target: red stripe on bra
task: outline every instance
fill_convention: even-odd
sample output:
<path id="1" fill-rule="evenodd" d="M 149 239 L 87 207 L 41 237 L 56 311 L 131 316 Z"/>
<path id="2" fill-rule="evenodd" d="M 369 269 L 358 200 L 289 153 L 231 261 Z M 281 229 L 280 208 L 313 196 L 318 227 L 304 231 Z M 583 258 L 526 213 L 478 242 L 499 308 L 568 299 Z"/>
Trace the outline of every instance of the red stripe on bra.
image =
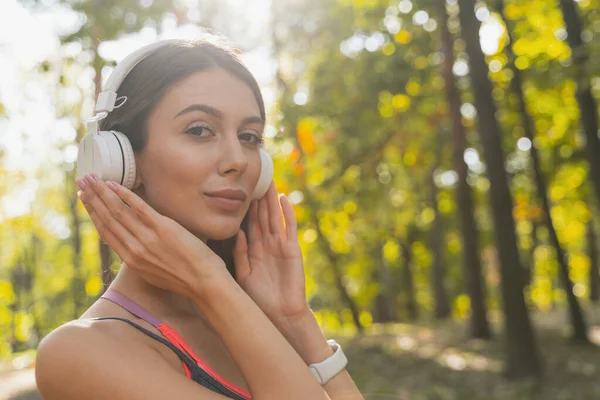
<path id="1" fill-rule="evenodd" d="M 218 382 L 236 394 L 246 399 L 251 400 L 250 393 L 240 388 L 219 375 L 202 360 L 193 351 L 178 333 L 171 327 L 164 322 L 154 316 L 138 304 L 121 293 L 113 289 L 108 289 L 101 297 L 110 301 L 118 305 L 138 317 L 148 322 L 158 329 L 168 341 L 182 351 L 187 353 L 197 364 L 201 368 Z M 186 364 L 182 361 L 187 378 L 192 378 L 191 372 Z"/>
<path id="2" fill-rule="evenodd" d="M 157 327 L 168 340 L 181 350 L 186 352 L 198 365 L 201 368 L 224 386 L 235 393 L 247 399 L 251 399 L 250 393 L 244 390 L 222 377 L 217 373 L 196 354 L 179 334 L 170 326 L 163 322 L 157 326 Z M 186 365 L 184 364 L 187 376 L 191 378 L 191 373 Z"/>

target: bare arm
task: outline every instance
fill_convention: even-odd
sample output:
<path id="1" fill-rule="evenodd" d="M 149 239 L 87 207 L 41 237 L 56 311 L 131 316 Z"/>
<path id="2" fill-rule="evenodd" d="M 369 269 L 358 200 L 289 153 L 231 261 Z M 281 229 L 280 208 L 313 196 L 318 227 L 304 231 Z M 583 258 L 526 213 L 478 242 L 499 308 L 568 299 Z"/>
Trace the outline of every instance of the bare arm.
<path id="1" fill-rule="evenodd" d="M 221 338 L 244 376 L 254 399 L 329 400 L 328 395 L 310 373 L 303 361 L 259 307 L 241 288 L 227 271 L 222 260 L 197 238 L 175 221 L 160 215 L 132 192 L 120 186 L 110 187 L 96 177 L 85 185 L 79 180 L 82 201 L 103 240 L 107 242 L 128 265 L 149 282 L 163 288 L 174 291 L 193 300 Z M 39 359 L 41 364 L 38 376 L 42 386 L 51 394 L 63 387 L 55 382 L 64 382 L 68 378 L 77 379 L 77 387 L 94 388 L 98 380 L 109 380 L 110 390 L 98 390 L 93 397 L 83 396 L 96 399 L 133 398 L 158 399 L 157 393 L 165 393 L 163 386 L 178 391 L 182 395 L 171 395 L 167 398 L 213 398 L 201 396 L 202 392 L 189 388 L 189 382 L 176 379 L 172 382 L 153 373 L 147 379 L 144 374 L 150 367 L 142 351 L 137 359 L 124 359 L 125 350 L 109 346 L 97 346 L 84 338 L 73 350 L 69 341 L 59 340 L 63 335 L 58 335 L 40 350 Z M 72 399 L 81 398 L 77 391 L 61 393 L 54 398 Z M 117 397 L 113 393 L 130 394 L 132 381 L 145 396 L 137 394 Z M 79 359 L 86 355 L 92 374 Z M 98 357 L 98 347 L 107 347 L 100 350 L 102 357 Z"/>
<path id="2" fill-rule="evenodd" d="M 38 350 L 35 369 L 37 386 L 44 400 L 112 400 L 117 399 L 140 400 L 179 399 L 224 400 L 227 398 L 201 386 L 184 375 L 182 370 L 176 369 L 166 361 L 160 353 L 144 345 L 139 341 L 135 342 L 123 340 L 106 333 L 105 330 L 82 321 L 73 321 L 55 330 L 43 339 Z M 104 320 L 102 324 L 112 323 Z"/>
<path id="3" fill-rule="evenodd" d="M 319 362 L 333 354 L 333 351 L 327 342 L 318 324 L 314 314 L 310 310 L 294 321 L 287 324 L 288 325 L 278 327 L 280 331 L 297 352 L 303 359 L 306 365 Z M 324 388 L 332 400 L 364 400 L 364 398 L 356 386 L 348 372 L 344 369 L 324 385 Z"/>
<path id="4" fill-rule="evenodd" d="M 233 255 L 235 263 L 237 281 L 243 289 L 262 310 L 302 358 L 306 365 L 322 361 L 332 354 L 332 350 L 328 344 L 319 327 L 315 317 L 306 300 L 304 267 L 302 254 L 297 237 L 297 223 L 292 205 L 285 195 L 277 193 L 273 182 L 265 196 L 251 205 L 249 213 L 248 236 L 242 231 L 238 232 Z M 358 389 L 354 384 L 347 371 L 343 370 L 323 386 L 333 400 L 364 400 Z"/>
<path id="5" fill-rule="evenodd" d="M 201 386 L 187 378 L 182 371 L 174 368 L 159 354 L 138 343 L 124 342 L 97 329 L 91 328 L 81 321 L 74 321 L 54 331 L 43 340 L 38 351 L 36 367 L 36 381 L 45 400 L 65 400 L 86 398 L 90 400 L 127 399 L 160 399 L 169 398 L 219 400 L 226 398 Z M 221 337 L 248 384 L 252 398 L 256 400 L 286 399 L 295 400 L 317 399 L 330 400 L 323 388 L 317 383 L 300 357 L 264 314 L 232 279 L 222 282 L 218 288 L 203 287 L 203 295 L 193 299 L 205 314 L 212 326 Z"/>
<path id="6" fill-rule="evenodd" d="M 194 296 L 193 300 L 204 314 L 223 341 L 244 376 L 254 399 L 330 399 L 324 390 L 313 377 L 302 359 L 262 311 L 232 278 L 216 286 L 201 295 Z"/>

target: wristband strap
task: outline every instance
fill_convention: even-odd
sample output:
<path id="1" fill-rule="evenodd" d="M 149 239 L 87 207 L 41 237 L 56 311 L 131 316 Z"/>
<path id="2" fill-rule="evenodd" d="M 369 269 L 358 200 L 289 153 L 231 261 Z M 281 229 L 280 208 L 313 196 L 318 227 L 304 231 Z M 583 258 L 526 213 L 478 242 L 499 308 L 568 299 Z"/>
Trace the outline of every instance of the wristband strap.
<path id="1" fill-rule="evenodd" d="M 321 385 L 325 384 L 332 378 L 344 369 L 348 361 L 340 345 L 334 339 L 330 339 L 326 341 L 334 350 L 334 354 L 319 363 L 313 363 L 308 366 L 309 370 Z"/>

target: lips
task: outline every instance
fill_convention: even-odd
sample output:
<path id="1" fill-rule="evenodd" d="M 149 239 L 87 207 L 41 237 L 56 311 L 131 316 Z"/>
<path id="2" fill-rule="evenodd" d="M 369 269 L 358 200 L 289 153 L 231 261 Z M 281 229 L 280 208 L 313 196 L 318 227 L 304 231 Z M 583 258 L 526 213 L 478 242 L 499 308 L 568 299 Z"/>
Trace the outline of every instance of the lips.
<path id="1" fill-rule="evenodd" d="M 215 197 L 228 199 L 235 200 L 240 200 L 243 202 L 246 198 L 247 197 L 246 193 L 240 190 L 232 189 L 223 189 L 223 190 L 208 192 L 205 194 L 210 197 Z"/>
<path id="2" fill-rule="evenodd" d="M 223 211 L 233 212 L 238 211 L 242 207 L 247 196 L 246 193 L 240 190 L 232 189 L 224 189 L 222 190 L 205 193 L 206 203 L 211 207 L 219 209 Z"/>

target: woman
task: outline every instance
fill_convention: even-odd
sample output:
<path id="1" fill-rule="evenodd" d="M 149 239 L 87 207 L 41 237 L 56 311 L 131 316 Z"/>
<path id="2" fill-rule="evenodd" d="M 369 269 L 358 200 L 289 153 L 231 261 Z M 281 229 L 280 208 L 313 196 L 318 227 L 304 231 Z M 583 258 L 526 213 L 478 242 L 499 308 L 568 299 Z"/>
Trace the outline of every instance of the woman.
<path id="1" fill-rule="evenodd" d="M 306 366 L 333 359 L 334 348 L 327 343 L 305 298 L 303 264 L 297 240 L 293 209 L 284 195 L 278 196 L 272 183 L 261 200 L 252 200 L 262 170 L 260 151 L 265 123 L 264 104 L 256 81 L 230 48 L 207 40 L 194 42 L 172 41 L 158 47 L 128 71 L 100 124 L 104 131 L 122 131 L 131 144 L 135 166 L 129 186 L 103 180 L 93 174 L 77 180 L 79 196 L 103 240 L 125 261 L 108 291 L 79 318 L 54 330 L 40 344 L 36 364 L 36 380 L 44 399 L 337 399 L 364 399 L 344 369 L 321 386 Z"/>

